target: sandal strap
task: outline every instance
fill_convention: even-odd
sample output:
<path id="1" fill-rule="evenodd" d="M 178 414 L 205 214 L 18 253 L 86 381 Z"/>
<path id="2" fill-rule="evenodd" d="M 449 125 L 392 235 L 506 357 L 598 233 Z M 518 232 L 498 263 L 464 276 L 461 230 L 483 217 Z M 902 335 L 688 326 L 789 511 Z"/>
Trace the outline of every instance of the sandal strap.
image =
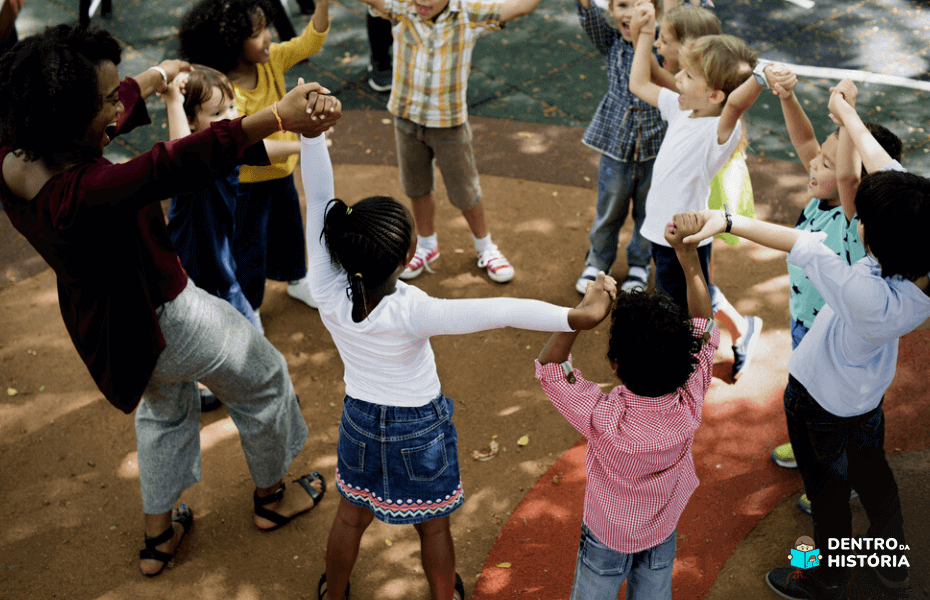
<path id="1" fill-rule="evenodd" d="M 145 542 L 146 549 L 154 550 L 155 547 L 168 542 L 174 537 L 175 531 L 172 523 L 169 527 L 160 534 L 158 536 L 152 537 L 145 536 Z"/>
<path id="2" fill-rule="evenodd" d="M 156 560 L 163 563 L 169 563 L 174 555 L 159 551 L 153 548 L 147 547 L 139 551 L 140 560 Z M 148 538 L 145 543 L 148 544 Z"/>
<path id="3" fill-rule="evenodd" d="M 285 484 L 282 484 L 275 492 L 263 497 L 258 496 L 257 492 L 253 493 L 254 510 L 254 514 L 258 516 L 274 523 L 278 526 L 288 523 L 291 519 L 264 507 L 275 502 L 280 501 L 283 497 L 285 489 Z"/>
<path id="4" fill-rule="evenodd" d="M 302 486 L 314 502 L 314 507 L 319 503 L 326 491 L 326 480 L 319 472 L 315 472 L 309 475 L 304 475 L 299 478 L 295 482 Z M 319 480 L 321 484 L 321 489 L 319 491 L 311 485 L 314 480 Z"/>

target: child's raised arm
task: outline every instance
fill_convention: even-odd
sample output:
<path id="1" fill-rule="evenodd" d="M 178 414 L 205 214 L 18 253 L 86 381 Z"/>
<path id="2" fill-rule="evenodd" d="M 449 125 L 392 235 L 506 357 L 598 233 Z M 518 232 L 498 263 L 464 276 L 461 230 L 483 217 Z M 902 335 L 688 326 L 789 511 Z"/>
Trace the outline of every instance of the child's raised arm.
<path id="1" fill-rule="evenodd" d="M 806 168 L 810 168 L 810 163 L 820 153 L 820 146 L 813 127 L 794 91 L 797 81 L 796 75 L 787 67 L 780 64 L 769 81 L 772 85 L 773 90 L 777 91 L 781 102 L 782 111 L 789 137 L 801 162 Z"/>
<path id="2" fill-rule="evenodd" d="M 183 107 L 184 97 L 181 89 L 186 83 L 187 75 L 180 75 L 172 80 L 160 94 L 161 98 L 166 102 L 166 113 L 168 124 L 168 132 L 170 140 L 175 140 L 190 135 L 191 131 L 187 116 Z"/>
<path id="3" fill-rule="evenodd" d="M 539 4 L 541 0 L 504 0 L 502 7 L 501 23 L 511 20 L 515 18 L 527 15 L 533 11 Z"/>
<path id="4" fill-rule="evenodd" d="M 687 297 L 689 313 L 692 318 L 713 319 L 713 313 L 708 286 L 705 280 L 697 252 L 698 242 L 684 242 L 687 236 L 697 233 L 701 230 L 701 221 L 696 213 L 682 213 L 674 216 L 673 221 L 666 227 L 665 238 L 675 251 L 687 281 Z"/>
<path id="5" fill-rule="evenodd" d="M 755 77 L 751 76 L 732 92 L 727 99 L 718 122 L 718 144 L 724 144 L 730 137 L 743 113 L 751 107 L 764 88 L 756 81 Z M 769 64 L 764 69 L 765 76 L 771 81 L 773 65 Z"/>
<path id="6" fill-rule="evenodd" d="M 847 127 L 841 126 L 839 132 L 836 159 L 836 177 L 838 194 L 848 224 L 856 214 L 855 197 L 861 177 L 861 160 L 854 145 Z M 852 90 L 845 89 L 846 97 L 854 102 L 856 93 L 854 85 Z M 845 92 L 838 87 L 831 93 L 835 95 L 841 95 Z"/>
<path id="7" fill-rule="evenodd" d="M 661 87 L 652 81 L 651 72 L 652 51 L 655 35 L 655 8 L 649 0 L 644 0 L 636 3 L 631 24 L 631 30 L 635 46 L 635 51 L 629 78 L 629 90 L 640 99 L 654 107 L 658 107 L 659 94 Z"/>
<path id="8" fill-rule="evenodd" d="M 584 298 L 577 308 L 571 310 L 568 316 L 569 324 L 575 331 L 554 333 L 541 351 L 538 359 L 541 364 L 560 363 L 568 359 L 573 344 L 581 329 L 591 329 L 604 320 L 610 313 L 612 302 L 616 298 L 617 288 L 615 280 L 601 272 L 593 282 L 589 283 Z"/>
<path id="9" fill-rule="evenodd" d="M 880 171 L 887 167 L 893 160 L 867 129 L 856 112 L 854 106 L 847 101 L 845 94 L 849 92 L 851 86 L 854 91 L 856 86 L 848 79 L 843 81 L 834 89 L 841 93 L 832 93 L 829 104 L 830 113 L 836 122 L 846 128 L 866 170 L 869 173 Z"/>

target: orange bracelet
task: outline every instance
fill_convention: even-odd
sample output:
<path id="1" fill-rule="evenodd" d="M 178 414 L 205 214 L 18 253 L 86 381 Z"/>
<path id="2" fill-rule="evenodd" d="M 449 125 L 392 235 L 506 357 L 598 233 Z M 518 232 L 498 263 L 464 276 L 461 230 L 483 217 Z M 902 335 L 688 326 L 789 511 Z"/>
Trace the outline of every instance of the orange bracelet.
<path id="1" fill-rule="evenodd" d="M 277 101 L 272 106 L 272 111 L 277 121 L 279 129 L 281 132 L 285 131 L 283 124 L 278 112 L 277 107 Z"/>

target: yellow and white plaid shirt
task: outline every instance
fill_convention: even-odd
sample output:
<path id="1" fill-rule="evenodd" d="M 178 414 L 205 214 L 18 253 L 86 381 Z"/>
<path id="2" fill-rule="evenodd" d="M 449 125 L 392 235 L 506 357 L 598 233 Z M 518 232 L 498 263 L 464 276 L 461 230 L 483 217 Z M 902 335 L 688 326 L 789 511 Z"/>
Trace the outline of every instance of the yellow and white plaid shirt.
<path id="1" fill-rule="evenodd" d="M 393 84 L 388 108 L 392 114 L 428 127 L 443 128 L 458 126 L 467 121 L 467 82 L 470 69 L 472 52 L 477 38 L 488 30 L 501 28 L 502 0 L 449 0 L 448 6 L 433 23 L 423 21 L 418 15 L 413 0 L 385 0 L 384 11 L 380 14 L 393 23 Z"/>

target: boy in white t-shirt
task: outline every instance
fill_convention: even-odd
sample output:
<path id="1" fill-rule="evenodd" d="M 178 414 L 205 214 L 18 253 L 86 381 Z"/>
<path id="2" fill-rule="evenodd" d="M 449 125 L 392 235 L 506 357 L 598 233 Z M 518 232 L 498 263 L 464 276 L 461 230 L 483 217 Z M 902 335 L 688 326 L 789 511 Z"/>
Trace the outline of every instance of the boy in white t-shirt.
<path id="1" fill-rule="evenodd" d="M 679 56 L 681 69 L 674 77 L 679 94 L 651 82 L 651 52 L 655 28 L 655 11 L 651 3 L 641 1 L 637 5 L 632 24 L 636 48 L 629 83 L 630 91 L 645 102 L 658 108 L 663 118 L 668 121 L 668 128 L 654 164 L 652 182 L 646 201 L 646 214 L 641 233 L 652 242 L 653 259 L 656 266 L 655 286 L 683 307 L 687 306 L 686 281 L 674 251 L 664 239 L 664 227 L 676 213 L 706 209 L 710 191 L 710 181 L 731 156 L 740 140 L 741 130 L 740 118 L 767 85 L 765 65 L 758 65 L 757 54 L 738 38 L 728 35 L 709 35 L 681 44 Z M 699 247 L 698 252 L 705 279 L 709 279 L 708 269 L 710 244 L 710 238 Z"/>

